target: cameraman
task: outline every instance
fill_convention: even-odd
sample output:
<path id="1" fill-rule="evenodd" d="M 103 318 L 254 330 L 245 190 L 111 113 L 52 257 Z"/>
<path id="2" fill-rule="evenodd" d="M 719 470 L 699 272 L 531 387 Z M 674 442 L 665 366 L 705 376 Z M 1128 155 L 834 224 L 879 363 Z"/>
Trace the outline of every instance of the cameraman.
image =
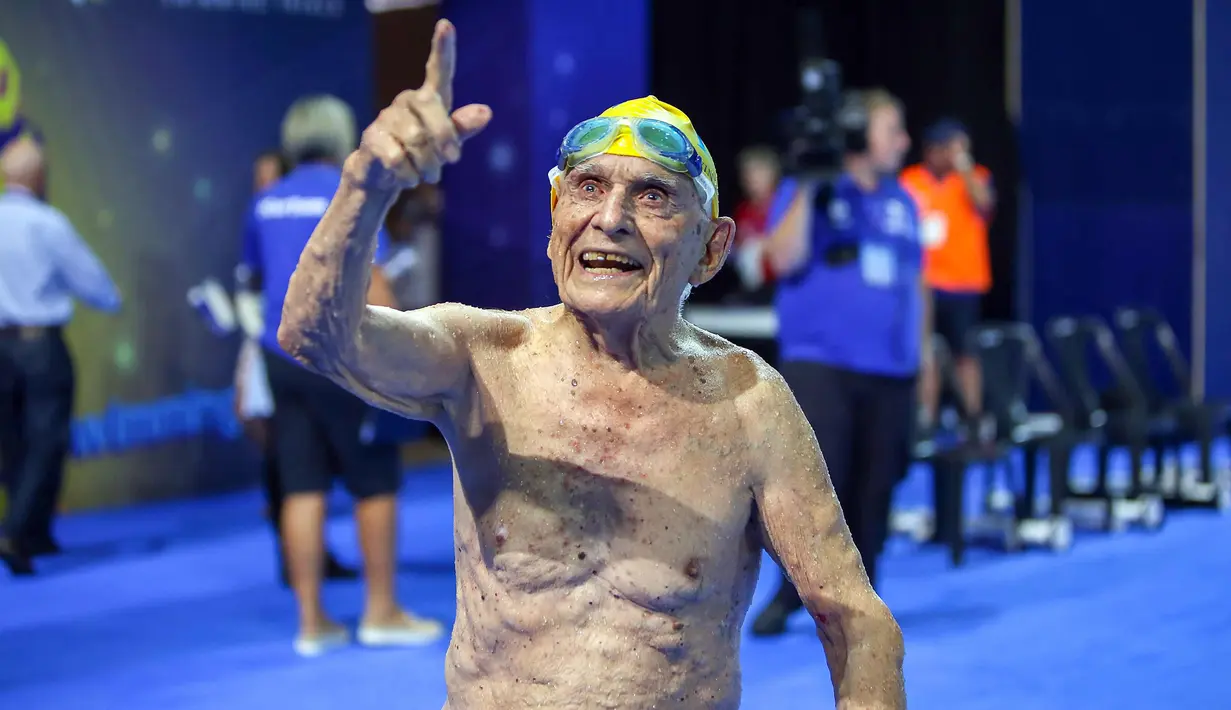
<path id="1" fill-rule="evenodd" d="M 909 144 L 901 103 L 883 89 L 848 94 L 836 121 L 842 128 L 841 172 L 832 180 L 798 178 L 784 181 L 771 214 L 765 253 L 775 274 L 780 274 L 775 306 L 779 317 L 780 369 L 814 430 L 856 546 L 860 551 L 871 582 L 876 584 L 876 563 L 887 534 L 891 492 L 909 467 L 916 386 L 930 300 L 921 277 L 921 246 L 916 205 L 895 177 Z M 797 592 L 784 574 L 778 594 L 753 623 L 754 635 L 775 635 L 784 632 L 788 615 L 802 606 Z"/>

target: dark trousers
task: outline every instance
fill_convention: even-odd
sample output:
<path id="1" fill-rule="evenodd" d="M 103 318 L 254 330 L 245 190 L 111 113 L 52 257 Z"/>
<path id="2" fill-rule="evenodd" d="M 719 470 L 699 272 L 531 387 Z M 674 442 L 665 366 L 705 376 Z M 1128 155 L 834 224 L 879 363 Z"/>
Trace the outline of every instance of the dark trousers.
<path id="1" fill-rule="evenodd" d="M 282 510 L 282 505 L 284 497 L 278 458 L 272 432 L 268 431 L 262 454 L 261 473 L 262 488 L 267 503 L 269 520 L 275 534 L 275 539 L 280 541 Z"/>
<path id="2" fill-rule="evenodd" d="M 20 549 L 30 543 L 50 541 L 53 518 L 62 483 L 64 463 L 70 449 L 71 419 L 75 384 L 72 360 L 59 328 L 36 329 L 0 328 L 0 469 L 3 473 L 9 508 L 2 535 Z"/>
<path id="3" fill-rule="evenodd" d="M 915 379 L 865 374 L 809 362 L 784 362 L 779 369 L 792 390 L 815 433 L 855 545 L 860 552 L 869 577 L 875 587 L 877 580 L 877 560 L 887 539 L 891 498 L 894 487 L 905 477 L 911 461 L 911 439 L 915 413 Z M 776 601 L 792 609 L 802 606 L 798 593 L 784 573 Z"/>

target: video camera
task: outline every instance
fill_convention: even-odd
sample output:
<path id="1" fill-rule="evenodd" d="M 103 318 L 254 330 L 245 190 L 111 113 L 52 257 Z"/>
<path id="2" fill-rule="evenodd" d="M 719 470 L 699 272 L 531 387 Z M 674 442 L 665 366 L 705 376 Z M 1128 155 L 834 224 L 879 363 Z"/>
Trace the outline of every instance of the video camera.
<path id="1" fill-rule="evenodd" d="M 799 13 L 797 22 L 800 63 L 799 76 L 802 101 L 787 114 L 784 127 L 785 143 L 783 166 L 787 175 L 820 178 L 830 178 L 840 170 L 843 156 L 846 152 L 859 152 L 866 149 L 867 116 L 862 106 L 849 100 L 843 93 L 841 65 L 826 56 L 821 13 L 817 8 L 802 8 Z"/>

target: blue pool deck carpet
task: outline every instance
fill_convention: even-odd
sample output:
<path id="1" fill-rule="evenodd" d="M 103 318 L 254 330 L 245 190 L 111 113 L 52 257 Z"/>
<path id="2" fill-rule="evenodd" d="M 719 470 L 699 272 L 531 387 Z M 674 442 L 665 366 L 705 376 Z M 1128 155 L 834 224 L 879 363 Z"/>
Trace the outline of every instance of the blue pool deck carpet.
<path id="1" fill-rule="evenodd" d="M 295 615 L 290 594 L 273 580 L 273 547 L 260 515 L 261 499 L 254 491 L 220 498 L 67 516 L 58 529 L 68 553 L 39 563 L 40 577 L 16 581 L 0 573 L 0 710 L 386 710 L 398 708 L 439 710 L 444 700 L 443 663 L 446 641 L 424 649 L 375 651 L 352 648 L 307 661 L 291 651 Z M 1010 555 L 976 548 L 964 568 L 949 570 L 944 551 L 894 539 L 885 559 L 882 595 L 898 617 L 907 641 L 906 677 L 912 710 L 1214 710 L 1231 707 L 1227 681 L 1231 651 L 1231 518 L 1204 511 L 1173 513 L 1162 532 L 1084 533 L 1067 554 L 1033 551 Z M 451 621 L 454 611 L 449 472 L 443 465 L 410 472 L 402 496 L 400 593 L 412 610 Z M 833 708 L 829 677 L 809 618 L 798 616 L 787 635 L 770 641 L 747 637 L 743 645 L 744 709 Z M 351 624 L 362 604 L 359 583 L 328 584 L 326 604 Z M 342 499 L 327 530 L 332 546 L 353 562 L 358 546 Z M 927 499 L 926 477 L 917 472 L 898 491 L 902 506 Z M 753 606 L 754 613 L 772 592 L 777 570 L 767 559 Z"/>

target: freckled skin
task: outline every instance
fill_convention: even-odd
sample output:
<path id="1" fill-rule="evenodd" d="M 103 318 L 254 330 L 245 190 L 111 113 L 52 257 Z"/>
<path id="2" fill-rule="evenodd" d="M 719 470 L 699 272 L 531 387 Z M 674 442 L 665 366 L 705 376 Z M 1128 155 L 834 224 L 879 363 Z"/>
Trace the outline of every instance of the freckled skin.
<path id="1" fill-rule="evenodd" d="M 548 249 L 563 305 L 517 313 L 487 311 L 451 304 L 403 313 L 362 304 L 373 233 L 391 200 L 346 179 L 307 248 L 289 288 L 279 340 L 299 360 L 378 406 L 437 424 L 453 455 L 457 615 L 445 663 L 449 710 L 506 710 L 518 708 L 738 708 L 740 699 L 739 634 L 754 589 L 762 546 L 782 561 L 815 618 L 841 710 L 904 708 L 901 635 L 892 617 L 868 584 L 810 429 L 781 377 L 754 355 L 681 320 L 678 307 L 685 285 L 705 283 L 721 266 L 733 235 L 726 223 L 704 214 L 688 181 L 638 157 L 600 156 L 564 179 Z M 581 266 L 581 254 L 590 249 L 616 250 L 636 260 L 642 270 L 622 278 L 597 278 Z M 348 161 L 348 174 L 364 172 L 364 155 Z"/>
<path id="2" fill-rule="evenodd" d="M 474 354 L 475 384 L 449 417 L 458 423 L 447 432 L 455 464 L 455 537 L 460 611 L 445 665 L 452 708 L 555 707 L 652 708 L 667 700 L 686 708 L 737 708 L 739 695 L 738 638 L 757 575 L 761 543 L 753 517 L 752 481 L 736 403 L 717 386 L 698 394 L 694 369 L 684 358 L 643 375 L 607 365 L 573 345 L 564 310 L 556 307 L 517 315 L 518 345 Z M 711 378 L 747 389 L 757 378 L 756 365 L 740 350 L 697 332 L 690 348 Z"/>

